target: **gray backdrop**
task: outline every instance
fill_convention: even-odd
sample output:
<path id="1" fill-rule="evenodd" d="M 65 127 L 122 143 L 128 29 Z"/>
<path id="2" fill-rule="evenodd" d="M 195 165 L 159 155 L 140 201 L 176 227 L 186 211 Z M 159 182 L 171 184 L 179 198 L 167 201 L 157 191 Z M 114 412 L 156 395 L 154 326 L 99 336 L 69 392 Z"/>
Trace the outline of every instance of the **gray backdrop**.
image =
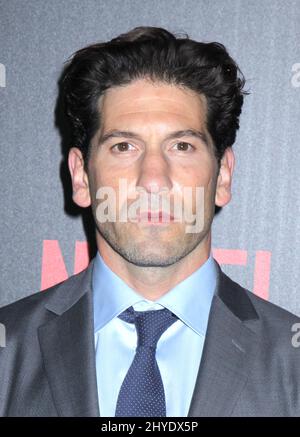
<path id="1" fill-rule="evenodd" d="M 71 203 L 65 166 L 62 162 L 62 136 L 57 124 L 55 112 L 58 88 L 57 83 L 64 61 L 76 50 L 90 43 L 111 38 L 136 26 L 147 25 L 161 26 L 175 32 L 187 32 L 193 39 L 222 42 L 239 64 L 247 79 L 247 87 L 251 93 L 246 99 L 241 119 L 241 126 L 234 148 L 237 160 L 232 201 L 215 219 L 213 230 L 213 246 L 215 255 L 223 265 L 224 271 L 241 284 L 273 302 L 300 315 L 299 261 L 300 221 L 298 217 L 300 202 L 299 150 L 300 138 L 300 0 L 151 0 L 47 0 L 0 0 L 0 7 L 0 108 L 1 118 L 0 141 L 1 165 L 1 246 L 0 259 L 1 273 L 0 306 L 31 294 L 79 270 L 87 261 L 84 257 L 84 242 L 86 238 L 86 220 Z M 75 251 L 78 255 L 74 271 Z"/>

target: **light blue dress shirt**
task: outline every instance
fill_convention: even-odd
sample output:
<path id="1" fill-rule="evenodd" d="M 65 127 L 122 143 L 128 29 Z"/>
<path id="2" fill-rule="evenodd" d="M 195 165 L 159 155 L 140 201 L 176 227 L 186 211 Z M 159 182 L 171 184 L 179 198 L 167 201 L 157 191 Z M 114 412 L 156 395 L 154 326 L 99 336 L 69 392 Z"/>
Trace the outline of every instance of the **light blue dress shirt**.
<path id="1" fill-rule="evenodd" d="M 92 280 L 94 304 L 94 331 L 97 383 L 100 415 L 104 417 L 114 417 L 119 390 L 134 357 L 137 343 L 137 336 L 134 324 L 129 324 L 117 317 L 121 313 L 131 306 L 137 311 L 156 310 L 165 307 L 175 314 L 179 319 L 164 332 L 157 343 L 156 359 L 160 370 L 165 392 L 167 417 L 186 417 L 188 413 L 200 363 L 212 299 L 215 291 L 217 274 L 215 262 L 211 255 L 202 266 L 156 301 L 148 300 L 131 288 L 107 266 L 100 254 L 97 252 L 93 270 Z"/>

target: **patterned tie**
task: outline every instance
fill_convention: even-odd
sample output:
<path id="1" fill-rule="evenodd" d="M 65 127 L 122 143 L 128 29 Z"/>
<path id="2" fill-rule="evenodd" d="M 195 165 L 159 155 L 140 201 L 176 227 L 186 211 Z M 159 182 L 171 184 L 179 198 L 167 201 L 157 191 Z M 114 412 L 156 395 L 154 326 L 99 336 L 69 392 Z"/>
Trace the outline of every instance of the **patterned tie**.
<path id="1" fill-rule="evenodd" d="M 165 417 L 166 413 L 165 394 L 162 380 L 158 365 L 155 356 L 157 343 L 164 331 L 178 319 L 174 314 L 167 309 L 146 311 L 140 312 L 134 311 L 133 307 L 130 307 L 118 317 L 129 323 L 135 323 L 138 339 L 136 352 L 132 363 L 123 381 L 118 397 L 115 417 Z"/>

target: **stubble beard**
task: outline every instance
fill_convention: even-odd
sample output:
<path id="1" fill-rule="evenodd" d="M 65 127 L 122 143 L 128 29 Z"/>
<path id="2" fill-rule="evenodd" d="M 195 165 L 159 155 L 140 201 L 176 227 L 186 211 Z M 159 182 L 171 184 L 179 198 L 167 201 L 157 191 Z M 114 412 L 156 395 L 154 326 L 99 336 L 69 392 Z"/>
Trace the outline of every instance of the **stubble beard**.
<path id="1" fill-rule="evenodd" d="M 140 267 L 168 267 L 180 261 L 192 252 L 204 239 L 207 235 L 210 227 L 206 225 L 202 232 L 188 234 L 182 229 L 171 238 L 167 239 L 162 234 L 167 228 L 163 230 L 153 226 L 146 230 L 141 230 L 136 232 L 143 232 L 146 236 L 142 239 L 141 235 L 139 239 L 137 233 L 135 238 L 132 230 L 128 231 L 128 226 L 135 226 L 132 224 L 127 224 L 124 227 L 124 223 L 101 223 L 96 222 L 96 228 L 99 238 L 103 238 L 110 247 L 128 262 Z M 169 226 L 176 226 L 175 223 Z"/>

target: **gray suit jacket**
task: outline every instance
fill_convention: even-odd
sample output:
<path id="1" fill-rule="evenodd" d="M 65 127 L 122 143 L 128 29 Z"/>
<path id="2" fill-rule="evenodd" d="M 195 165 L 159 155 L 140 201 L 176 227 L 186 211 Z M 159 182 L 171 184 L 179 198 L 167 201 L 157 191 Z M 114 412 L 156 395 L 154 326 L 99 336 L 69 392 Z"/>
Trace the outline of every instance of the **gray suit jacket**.
<path id="1" fill-rule="evenodd" d="M 98 403 L 93 328 L 93 306 L 91 276 L 93 264 L 93 259 L 86 270 L 43 292 L 36 293 L 4 307 L 0 308 L 0 322 L 6 326 L 6 347 L 0 348 L 0 416 L 101 416 Z M 212 304 L 202 358 L 188 415 L 193 417 L 208 416 L 300 416 L 300 349 L 292 346 L 292 325 L 300 322 L 299 318 L 280 308 L 259 298 L 227 277 L 218 266 L 218 286 Z"/>

